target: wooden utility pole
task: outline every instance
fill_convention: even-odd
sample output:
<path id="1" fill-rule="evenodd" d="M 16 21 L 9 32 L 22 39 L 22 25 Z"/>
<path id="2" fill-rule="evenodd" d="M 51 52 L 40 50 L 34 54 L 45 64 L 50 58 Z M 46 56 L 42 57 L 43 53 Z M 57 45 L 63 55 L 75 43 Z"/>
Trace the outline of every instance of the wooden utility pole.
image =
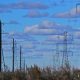
<path id="1" fill-rule="evenodd" d="M 24 73 L 25 71 L 25 57 L 24 59 Z"/>
<path id="2" fill-rule="evenodd" d="M 14 37 L 13 40 L 13 50 L 12 48 L 13 52 L 13 57 L 12 64 L 13 62 L 12 69 L 13 73 L 14 71 Z"/>
<path id="3" fill-rule="evenodd" d="M 2 50 L 2 58 L 3 62 L 2 62 L 4 67 L 3 69 L 5 72 L 5 62 L 4 58 L 3 49 Z"/>
<path id="4" fill-rule="evenodd" d="M 21 67 L 22 67 L 21 65 L 22 61 L 21 63 L 22 59 L 22 47 L 20 45 L 20 70 L 21 72 Z"/>
<path id="5" fill-rule="evenodd" d="M 0 20 L 0 72 L 1 72 L 2 60 L 1 51 L 2 53 L 2 24 Z"/>

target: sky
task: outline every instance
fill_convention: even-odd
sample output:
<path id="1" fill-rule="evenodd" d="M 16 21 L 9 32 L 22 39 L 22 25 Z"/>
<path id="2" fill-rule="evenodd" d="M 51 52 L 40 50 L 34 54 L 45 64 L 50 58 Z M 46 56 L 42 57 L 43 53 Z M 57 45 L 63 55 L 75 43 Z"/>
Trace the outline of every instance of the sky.
<path id="1" fill-rule="evenodd" d="M 63 50 L 65 45 L 63 44 L 64 42 L 64 33 L 66 30 L 67 34 L 68 50 L 69 60 L 72 67 L 80 67 L 79 57 L 80 53 L 79 55 L 80 49 L 79 51 L 80 45 L 79 46 L 80 32 L 80 0 L 1 0 L 0 3 L 0 19 L 2 22 L 2 36 L 3 52 L 5 59 L 5 64 L 9 66 L 11 69 L 12 63 L 12 38 L 16 39 L 15 40 L 15 66 L 19 67 L 19 50 L 21 45 L 22 47 L 22 51 L 24 59 L 22 60 L 23 62 L 25 58 L 26 65 L 30 66 L 34 64 L 36 64 L 42 67 L 49 66 L 57 66 L 59 62 L 61 66 L 62 55 L 64 50 Z M 56 53 L 59 52 L 59 57 L 58 61 L 56 60 L 57 58 Z M 57 42 L 59 45 L 59 51 L 57 50 L 56 49 Z M 58 37 L 59 35 L 59 39 Z M 57 61 L 57 63 L 55 62 Z M 6 33 L 8 34 L 5 34 Z"/>

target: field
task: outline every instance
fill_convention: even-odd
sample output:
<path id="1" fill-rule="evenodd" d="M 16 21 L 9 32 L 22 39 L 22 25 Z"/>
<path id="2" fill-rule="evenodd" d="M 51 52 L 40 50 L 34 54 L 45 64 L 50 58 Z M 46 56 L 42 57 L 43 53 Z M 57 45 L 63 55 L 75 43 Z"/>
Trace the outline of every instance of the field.
<path id="1" fill-rule="evenodd" d="M 62 67 L 56 70 L 57 69 L 52 69 L 49 67 L 44 68 L 40 68 L 36 65 L 32 66 L 34 67 L 26 68 L 25 72 L 24 70 L 19 71 L 21 70 L 17 70 L 14 72 L 7 71 L 6 73 L 6 71 L 1 73 L 0 74 L 0 80 L 80 80 L 80 69 L 72 69 L 68 66 L 64 67 Z"/>

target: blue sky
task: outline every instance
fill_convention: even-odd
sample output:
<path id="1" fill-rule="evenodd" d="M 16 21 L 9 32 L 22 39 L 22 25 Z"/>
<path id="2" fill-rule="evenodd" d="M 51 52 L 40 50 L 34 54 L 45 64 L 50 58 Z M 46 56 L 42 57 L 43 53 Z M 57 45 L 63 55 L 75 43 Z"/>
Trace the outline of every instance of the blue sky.
<path id="1" fill-rule="evenodd" d="M 25 56 L 26 64 L 30 66 L 30 65 L 37 64 L 42 67 L 47 66 L 53 66 L 53 63 L 55 63 L 55 59 L 53 62 L 53 57 L 51 56 L 55 56 L 56 50 L 56 43 L 64 42 L 63 41 L 64 36 L 59 34 L 64 34 L 64 31 L 67 31 L 71 37 L 68 37 L 69 42 L 73 42 L 73 44 L 69 44 L 69 46 L 68 46 L 70 51 L 73 51 L 74 55 L 73 56 L 69 56 L 69 60 L 70 60 L 72 66 L 79 67 L 80 65 L 78 54 L 80 52 L 78 48 L 80 48 L 79 44 L 80 34 L 80 0 L 7 0 L 1 0 L 0 3 L 0 20 L 1 20 L 3 24 L 3 28 L 2 26 L 3 33 L 6 32 L 10 34 L 3 34 L 3 42 L 3 46 L 4 54 L 8 54 L 6 55 L 5 56 L 5 60 L 7 65 L 10 64 L 12 64 L 11 59 L 11 57 L 10 58 L 6 58 L 6 56 L 13 56 L 12 55 L 11 49 L 12 45 L 12 37 L 14 37 L 16 41 L 16 46 L 18 49 L 14 50 L 17 52 L 15 52 L 17 57 L 17 62 L 15 63 L 19 63 L 19 48 L 20 44 L 23 48 L 23 56 Z M 61 50 L 59 51 L 63 50 L 63 45 L 62 46 L 60 43 L 59 48 Z M 59 41 L 57 38 L 57 35 L 55 34 L 58 34 L 60 35 Z M 72 35 L 74 39 L 72 41 L 71 39 Z M 60 56 L 62 57 L 62 53 L 60 52 Z M 4 45 L 6 43 L 10 44 L 8 45 Z M 75 45 L 75 46 L 73 45 L 74 43 Z M 6 48 L 7 50 L 7 51 L 5 50 Z M 47 59 L 47 63 L 46 61 Z M 11 67 L 10 65 L 9 67 Z M 60 60 L 61 62 L 61 59 Z"/>

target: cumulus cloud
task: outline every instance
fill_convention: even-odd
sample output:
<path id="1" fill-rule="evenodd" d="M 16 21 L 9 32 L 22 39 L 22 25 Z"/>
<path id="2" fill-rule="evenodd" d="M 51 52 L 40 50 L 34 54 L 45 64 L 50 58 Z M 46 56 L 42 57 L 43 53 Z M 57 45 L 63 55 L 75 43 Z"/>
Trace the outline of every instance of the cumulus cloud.
<path id="1" fill-rule="evenodd" d="M 31 36 L 25 33 L 12 32 L 9 32 L 7 36 L 9 38 L 13 38 L 21 40 L 25 40 L 24 41 L 26 40 L 27 41 L 35 41 L 33 42 L 37 41 Z M 4 35 L 4 37 L 5 37 L 5 36 Z"/>
<path id="2" fill-rule="evenodd" d="M 20 23 L 15 20 L 12 20 L 8 23 L 11 24 L 18 24 Z"/>
<path id="3" fill-rule="evenodd" d="M 64 40 L 64 36 L 62 35 L 57 36 L 59 35 L 53 35 L 48 37 L 48 41 L 52 41 L 50 40 L 54 41 L 52 40 L 56 41 L 60 41 Z"/>
<path id="4" fill-rule="evenodd" d="M 15 20 L 11 20 L 5 23 L 3 23 L 3 25 L 6 24 L 18 25 L 19 23 L 19 22 Z"/>
<path id="5" fill-rule="evenodd" d="M 11 10 L 0 8 L 0 13 L 11 13 Z"/>
<path id="6" fill-rule="evenodd" d="M 48 36 L 48 38 L 44 41 L 47 42 L 51 42 L 56 41 L 54 42 L 61 44 L 59 43 L 63 44 L 64 42 L 65 37 L 64 34 L 62 35 L 52 35 Z M 67 43 L 71 44 L 73 40 L 73 39 L 72 35 L 68 35 L 67 33 Z"/>
<path id="7" fill-rule="evenodd" d="M 30 2 L 32 3 L 26 2 L 20 2 L 16 3 L 6 4 L 0 4 L 0 8 L 3 9 L 48 9 L 49 7 L 49 6 L 39 2 Z"/>
<path id="8" fill-rule="evenodd" d="M 69 27 L 71 26 L 66 26 L 59 24 L 58 24 L 54 22 L 47 21 L 43 21 L 42 23 L 30 26 L 26 26 L 25 31 L 26 33 L 30 34 L 43 35 L 47 35 L 60 34 L 64 32 L 64 31 L 68 31 L 73 28 Z"/>
<path id="9" fill-rule="evenodd" d="M 71 10 L 64 12 L 63 12 L 57 14 L 53 14 L 52 17 L 63 18 L 73 18 L 80 17 L 80 8 L 79 6 L 76 10 L 76 8 L 72 8 Z"/>
<path id="10" fill-rule="evenodd" d="M 80 29 L 74 32 L 74 37 L 78 39 L 80 39 Z"/>
<path id="11" fill-rule="evenodd" d="M 27 15 L 23 16 L 24 17 L 35 18 L 48 17 L 50 15 L 47 13 L 42 13 L 38 11 L 30 10 Z"/>
<path id="12" fill-rule="evenodd" d="M 28 29 L 26 28 L 25 32 L 28 32 L 28 34 L 32 34 L 41 35 L 50 35 L 54 33 L 55 32 L 57 31 L 53 29 L 42 29 L 36 28 Z M 33 30 L 32 31 L 32 29 L 33 29 Z"/>

